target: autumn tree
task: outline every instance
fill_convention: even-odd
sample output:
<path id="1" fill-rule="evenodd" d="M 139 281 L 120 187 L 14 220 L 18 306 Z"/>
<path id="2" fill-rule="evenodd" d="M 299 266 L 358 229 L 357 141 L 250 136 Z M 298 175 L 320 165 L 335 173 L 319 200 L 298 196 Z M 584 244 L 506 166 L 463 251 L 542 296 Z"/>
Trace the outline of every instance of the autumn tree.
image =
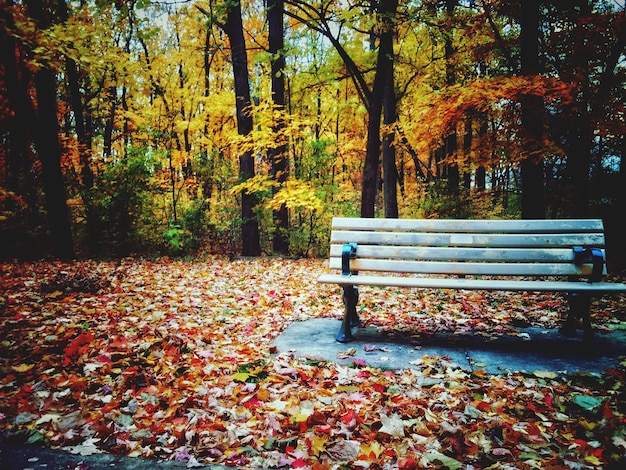
<path id="1" fill-rule="evenodd" d="M 383 100 L 387 105 L 385 120 L 391 125 L 385 129 L 384 143 L 386 169 L 383 173 L 385 192 L 385 214 L 389 217 L 397 217 L 397 198 L 396 200 L 397 173 L 393 143 L 393 133 L 389 131 L 395 121 L 395 93 L 393 77 L 393 40 L 395 28 L 397 2 L 372 2 L 364 6 L 362 13 L 343 15 L 334 10 L 339 7 L 332 1 L 315 4 L 297 1 L 287 1 L 291 8 L 287 10 L 287 14 L 301 23 L 323 35 L 332 45 L 340 56 L 361 100 L 368 112 L 367 137 L 361 185 L 361 217 L 374 217 L 376 200 L 378 192 L 381 155 L 381 127 L 383 116 Z M 374 29 L 370 29 L 370 39 L 378 38 L 378 51 L 373 82 L 370 86 L 367 77 L 367 66 L 359 65 L 341 41 L 341 29 L 352 21 L 353 35 L 359 32 L 359 22 L 368 23 L 368 16 L 374 16 Z"/>
<path id="2" fill-rule="evenodd" d="M 72 258 L 74 254 L 70 219 L 67 203 L 65 183 L 61 167 L 62 148 L 60 142 L 60 130 L 58 118 L 57 85 L 56 71 L 52 57 L 48 57 L 32 67 L 27 64 L 35 55 L 30 44 L 18 41 L 11 37 L 5 37 L 7 42 L 2 55 L 7 89 L 7 96 L 17 117 L 33 142 L 41 165 L 42 184 L 46 202 L 45 206 L 50 234 L 50 241 L 54 255 L 60 258 Z M 41 0 L 30 0 L 25 3 L 27 13 L 34 23 L 33 35 L 42 34 L 52 26 L 54 21 L 58 21 L 57 12 L 50 11 Z M 6 27 L 15 26 L 14 14 L 19 14 L 19 6 L 14 4 L 12 9 L 2 9 Z M 35 97 L 27 87 L 30 82 L 34 85 Z"/>
<path id="3" fill-rule="evenodd" d="M 393 74 L 393 63 L 394 59 L 393 42 L 395 14 L 397 6 L 396 0 L 379 3 L 377 11 L 379 22 L 378 26 L 379 36 L 378 52 L 374 82 L 370 91 L 367 141 L 362 183 L 361 217 L 374 217 L 381 152 L 381 123 L 384 101 L 387 105 L 385 117 L 386 124 L 392 125 L 395 120 L 395 97 Z M 397 200 L 395 200 L 396 182 L 396 172 L 393 148 L 392 134 L 387 130 L 384 137 L 385 145 L 385 179 L 383 183 L 385 190 L 385 217 L 397 217 Z"/>
<path id="4" fill-rule="evenodd" d="M 206 10 L 202 11 L 222 29 L 229 39 L 233 72 L 238 135 L 245 136 L 251 133 L 253 129 L 253 121 L 251 112 L 252 104 L 250 92 L 247 51 L 244 35 L 240 3 L 226 3 L 218 6 L 224 9 L 225 20 L 210 14 Z M 242 240 L 242 255 L 247 256 L 257 256 L 261 254 L 258 223 L 254 210 L 257 203 L 256 195 L 252 192 L 243 190 L 241 194 Z M 241 181 L 245 181 L 254 177 L 255 173 L 254 159 L 251 149 L 245 149 L 239 157 L 239 176 Z"/>
<path id="5" fill-rule="evenodd" d="M 542 146 L 543 142 L 544 103 L 540 96 L 535 95 L 531 96 L 524 96 L 521 103 L 522 127 L 524 146 L 526 153 L 521 163 L 522 192 L 521 209 L 522 218 L 531 219 L 538 219 L 545 218 L 543 152 Z M 521 75 L 535 76 L 540 74 L 539 41 L 539 34 L 540 0 L 533 0 L 520 3 L 520 35 Z"/>
<path id="6" fill-rule="evenodd" d="M 381 51 L 389 56 L 389 63 L 385 70 L 385 83 L 383 95 L 383 115 L 382 152 L 383 186 L 384 216 L 388 218 L 397 218 L 399 214 L 397 193 L 398 187 L 398 170 L 396 158 L 395 128 L 397 124 L 397 112 L 396 108 L 397 98 L 396 94 L 395 67 L 394 38 L 396 33 L 395 20 L 397 1 L 385 2 L 385 11 L 380 11 L 383 18 L 380 37 L 379 55 Z"/>
<path id="7" fill-rule="evenodd" d="M 268 0 L 267 7 L 269 53 L 271 57 L 271 88 L 272 102 L 278 112 L 278 119 L 273 128 L 274 134 L 279 135 L 286 126 L 281 114 L 285 112 L 286 97 L 285 92 L 285 80 L 284 21 L 284 0 Z M 286 183 L 289 173 L 288 144 L 281 139 L 277 146 L 270 148 L 268 157 L 270 161 L 272 177 L 279 183 Z M 288 237 L 289 223 L 289 214 L 286 205 L 282 204 L 274 213 L 277 226 L 274 235 L 273 250 L 286 255 L 289 251 Z"/>

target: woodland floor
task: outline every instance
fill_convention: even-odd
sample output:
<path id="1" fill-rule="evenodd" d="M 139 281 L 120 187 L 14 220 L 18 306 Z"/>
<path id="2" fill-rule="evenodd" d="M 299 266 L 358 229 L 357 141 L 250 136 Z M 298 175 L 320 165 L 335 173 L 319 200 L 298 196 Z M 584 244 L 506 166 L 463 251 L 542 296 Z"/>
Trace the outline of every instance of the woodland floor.
<path id="1" fill-rule="evenodd" d="M 0 266 L 0 439 L 65 448 L 81 456 L 99 452 L 187 462 L 187 466 L 216 463 L 237 467 L 273 468 L 492 468 L 542 468 L 563 469 L 624 468 L 626 447 L 626 359 L 617 368 L 601 373 L 510 372 L 494 375 L 481 370 L 465 371 L 443 357 L 420 357 L 414 367 L 401 370 L 375 369 L 362 360 L 343 365 L 330 361 L 304 359 L 273 351 L 272 342 L 293 321 L 315 318 L 341 318 L 342 306 L 338 288 L 314 282 L 324 268 L 324 261 L 271 259 L 233 260 L 212 257 L 204 261 L 143 260 L 15 263 Z M 558 327 L 565 315 L 565 299 L 558 295 L 384 289 L 362 297 L 360 317 L 366 325 L 419 338 L 438 332 L 483 336 L 518 335 L 520 326 Z M 626 300 L 623 295 L 598 298 L 592 306 L 594 327 L 607 332 L 626 328 Z"/>

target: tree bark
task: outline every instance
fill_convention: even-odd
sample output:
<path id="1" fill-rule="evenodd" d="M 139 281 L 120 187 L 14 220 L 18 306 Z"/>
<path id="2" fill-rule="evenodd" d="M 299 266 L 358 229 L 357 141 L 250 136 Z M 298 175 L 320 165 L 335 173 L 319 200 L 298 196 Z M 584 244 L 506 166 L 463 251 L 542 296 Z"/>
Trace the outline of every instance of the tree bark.
<path id="1" fill-rule="evenodd" d="M 285 111 L 285 83 L 284 72 L 285 66 L 283 21 L 284 15 L 284 0 L 268 0 L 268 8 L 267 12 L 269 35 L 269 51 L 272 56 L 271 71 L 272 102 L 278 111 Z M 276 226 L 273 241 L 273 251 L 282 254 L 289 254 L 289 239 L 288 235 L 289 225 L 289 215 L 287 207 L 283 204 L 273 215 Z M 287 181 L 289 173 L 288 156 L 288 145 L 283 142 L 276 147 L 269 150 L 272 177 L 279 183 L 283 183 Z M 274 131 L 277 135 L 286 126 L 281 116 L 278 122 L 274 123 Z"/>
<path id="2" fill-rule="evenodd" d="M 397 0 L 388 2 L 388 13 L 389 17 L 387 26 L 381 35 L 380 46 L 389 56 L 389 64 L 386 71 L 383 101 L 383 118 L 384 128 L 382 142 L 383 182 L 384 213 L 386 218 L 399 218 L 397 196 L 398 174 L 396 163 L 395 133 L 393 129 L 397 120 L 394 72 L 393 41 L 394 30 L 392 21 L 397 7 Z"/>
<path id="3" fill-rule="evenodd" d="M 238 131 L 239 135 L 248 135 L 253 129 L 253 121 L 250 112 L 251 102 L 246 48 L 241 13 L 241 6 L 239 2 L 233 2 L 229 8 L 226 22 L 223 28 L 228 37 L 230 42 L 236 101 L 236 110 Z M 254 210 L 258 202 L 256 195 L 244 192 L 241 196 L 242 238 L 242 256 L 259 256 L 261 253 L 258 222 Z M 254 158 L 251 151 L 245 151 L 239 158 L 239 177 L 242 182 L 255 176 Z"/>
<path id="4" fill-rule="evenodd" d="M 71 224 L 61 164 L 62 149 L 59 140 L 60 130 L 57 111 L 57 83 L 54 71 L 43 66 L 34 76 L 36 99 L 36 112 L 25 88 L 19 82 L 11 84 L 7 79 L 7 88 L 13 85 L 13 90 L 9 89 L 9 95 L 18 94 L 13 99 L 17 105 L 15 111 L 31 134 L 41 165 L 41 172 L 52 252 L 55 257 L 62 259 L 70 259 L 74 257 Z M 26 4 L 29 13 L 40 29 L 46 29 L 51 25 L 42 0 L 29 0 Z M 14 53 L 12 59 L 14 63 L 16 50 L 13 46 L 10 51 Z M 13 70 L 18 69 L 13 63 Z"/>
<path id="5" fill-rule="evenodd" d="M 379 44 L 379 48 L 374 83 L 371 95 L 368 119 L 367 132 L 366 154 L 363 172 L 362 181 L 361 218 L 371 218 L 375 216 L 375 207 L 378 184 L 379 165 L 381 150 L 381 140 L 380 136 L 382 109 L 388 74 L 392 66 L 393 56 L 393 48 L 389 49 L 390 44 L 393 45 L 394 17 L 397 6 L 397 0 L 392 0 L 380 3 L 378 11 L 383 30 Z M 382 39 L 388 34 L 388 38 Z"/>
<path id="6" fill-rule="evenodd" d="M 544 174 L 542 155 L 538 154 L 542 149 L 544 104 L 541 96 L 527 96 L 522 99 L 522 107 L 521 114 L 524 143 L 526 154 L 521 166 L 522 189 L 521 206 L 523 219 L 538 219 L 545 218 Z M 540 73 L 539 52 L 539 14 L 540 0 L 529 0 L 524 2 L 520 1 L 521 14 L 520 23 L 521 71 L 522 75 L 536 75 Z"/>

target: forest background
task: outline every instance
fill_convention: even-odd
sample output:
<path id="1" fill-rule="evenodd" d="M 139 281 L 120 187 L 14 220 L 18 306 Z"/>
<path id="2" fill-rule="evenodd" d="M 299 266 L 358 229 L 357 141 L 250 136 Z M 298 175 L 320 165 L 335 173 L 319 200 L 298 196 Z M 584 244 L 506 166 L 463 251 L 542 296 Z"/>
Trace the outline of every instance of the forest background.
<path id="1" fill-rule="evenodd" d="M 625 138 L 626 27 L 624 3 L 618 0 L 526 1 L 494 0 L 354 1 L 350 0 L 180 1 L 118 0 L 8 0 L 0 5 L 0 212 L 1 258 L 126 256 L 132 254 L 195 255 L 199 253 L 325 255 L 331 217 L 337 215 L 371 217 L 510 218 L 603 217 L 613 264 L 626 266 L 619 226 L 626 207 Z"/>

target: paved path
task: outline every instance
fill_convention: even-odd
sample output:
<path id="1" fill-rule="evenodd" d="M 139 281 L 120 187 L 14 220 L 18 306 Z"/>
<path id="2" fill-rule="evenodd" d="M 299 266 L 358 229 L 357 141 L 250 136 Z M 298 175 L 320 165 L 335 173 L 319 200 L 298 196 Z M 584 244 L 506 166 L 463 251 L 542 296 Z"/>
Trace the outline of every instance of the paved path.
<path id="1" fill-rule="evenodd" d="M 25 446 L 21 444 L 6 443 L 0 443 L 0 470 L 153 470 L 182 470 L 187 469 L 187 462 L 163 461 L 152 459 L 117 456 L 106 454 L 94 454 L 87 456 L 74 455 L 67 451 L 36 446 Z M 217 465 L 193 467 L 198 470 L 225 470 L 233 468 Z"/>
<path id="2" fill-rule="evenodd" d="M 626 331 L 616 331 L 608 333 L 597 332 L 592 345 L 583 344 L 582 337 L 568 338 L 561 335 L 557 331 L 534 328 L 520 329 L 519 336 L 505 336 L 495 339 L 479 336 L 456 336 L 452 334 L 443 334 L 412 341 L 397 337 L 386 337 L 373 328 L 354 329 L 357 340 L 342 345 L 334 340 L 340 323 L 335 319 L 313 319 L 291 324 L 273 343 L 279 353 L 291 353 L 299 357 L 316 358 L 350 365 L 355 359 L 364 360 L 368 365 L 392 369 L 400 369 L 414 366 L 424 356 L 445 356 L 465 370 L 481 369 L 493 374 L 521 371 L 533 372 L 538 371 L 573 372 L 584 371 L 601 373 L 616 366 L 626 354 Z M 352 347 L 354 354 L 342 359 Z"/>

